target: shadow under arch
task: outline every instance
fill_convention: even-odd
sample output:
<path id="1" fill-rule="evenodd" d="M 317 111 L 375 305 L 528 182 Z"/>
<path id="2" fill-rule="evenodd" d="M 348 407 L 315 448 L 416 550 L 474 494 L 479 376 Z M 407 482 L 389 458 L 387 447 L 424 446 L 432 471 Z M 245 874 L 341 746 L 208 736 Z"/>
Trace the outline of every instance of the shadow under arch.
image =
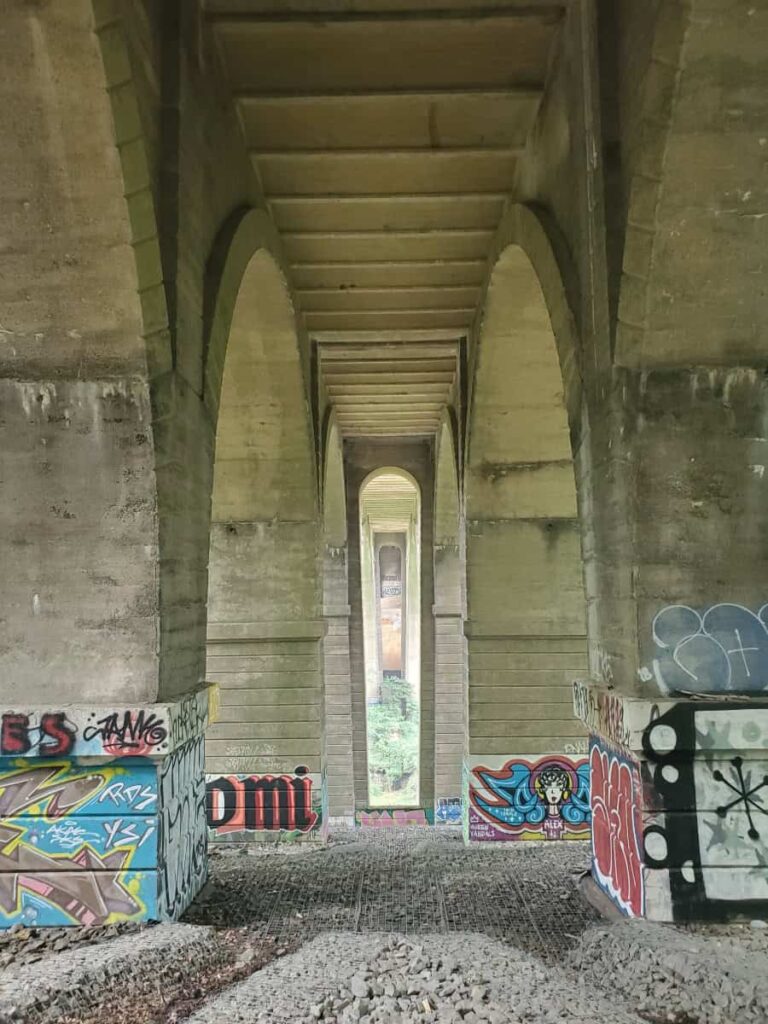
<path id="1" fill-rule="evenodd" d="M 466 451 L 465 485 L 470 776 L 476 762 L 495 769 L 514 756 L 534 760 L 542 755 L 580 752 L 586 748 L 582 728 L 573 718 L 569 680 L 586 669 L 585 608 L 580 534 L 571 435 L 578 432 L 581 386 L 575 323 L 559 263 L 538 216 L 526 207 L 516 206 L 504 218 L 473 340 L 473 376 Z"/>
<path id="2" fill-rule="evenodd" d="M 208 601 L 208 676 L 221 685 L 221 716 L 207 736 L 208 773 L 293 773 L 298 766 L 313 778 L 313 791 L 320 797 L 323 717 L 322 710 L 320 533 L 315 458 L 301 353 L 301 340 L 273 229 L 263 211 L 240 211 L 223 229 L 210 261 L 206 310 L 205 401 L 217 425 L 212 487 Z"/>

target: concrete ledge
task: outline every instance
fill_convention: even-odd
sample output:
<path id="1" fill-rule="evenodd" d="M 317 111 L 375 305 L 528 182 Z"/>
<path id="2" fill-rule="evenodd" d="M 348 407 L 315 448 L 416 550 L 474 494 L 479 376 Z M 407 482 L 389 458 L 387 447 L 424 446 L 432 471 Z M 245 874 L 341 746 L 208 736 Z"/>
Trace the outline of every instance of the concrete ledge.
<path id="1" fill-rule="evenodd" d="M 287 641 L 302 640 L 319 640 L 325 635 L 326 624 L 324 619 L 299 621 L 267 621 L 224 623 L 208 623 L 207 642 L 233 642 L 253 640 L 283 640 Z"/>

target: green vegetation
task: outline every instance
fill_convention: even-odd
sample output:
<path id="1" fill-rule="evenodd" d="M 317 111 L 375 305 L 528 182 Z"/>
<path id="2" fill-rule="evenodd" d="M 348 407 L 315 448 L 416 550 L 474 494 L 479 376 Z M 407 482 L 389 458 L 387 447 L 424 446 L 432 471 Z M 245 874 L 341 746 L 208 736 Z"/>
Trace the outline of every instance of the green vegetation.
<path id="1" fill-rule="evenodd" d="M 419 719 L 419 706 L 412 687 L 408 681 L 388 676 L 382 685 L 382 702 L 368 706 L 368 746 L 370 799 L 371 805 L 388 806 L 409 806 L 418 804 Z"/>

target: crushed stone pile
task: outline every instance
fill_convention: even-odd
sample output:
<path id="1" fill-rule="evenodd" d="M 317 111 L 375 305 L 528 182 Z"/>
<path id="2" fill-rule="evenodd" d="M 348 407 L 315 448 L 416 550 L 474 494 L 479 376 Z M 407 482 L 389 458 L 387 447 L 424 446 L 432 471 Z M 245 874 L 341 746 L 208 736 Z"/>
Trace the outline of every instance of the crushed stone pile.
<path id="1" fill-rule="evenodd" d="M 694 1022 L 698 1024 L 766 1024 L 768 1017 L 768 948 L 765 935 L 752 935 L 747 931 L 737 934 L 705 934 L 679 930 L 670 925 L 635 920 L 609 926 L 594 927 L 586 931 L 577 947 L 568 954 L 568 964 L 586 984 L 603 993 L 621 993 L 624 1000 L 647 1019 L 656 1022 Z"/>
<path id="2" fill-rule="evenodd" d="M 378 936 L 339 932 L 318 937 L 294 954 L 274 963 L 212 1000 L 189 1018 L 189 1024 L 219 1024 L 223 1020 L 251 1024 L 452 1024 L 550 1024 L 567 1020 L 573 1024 L 641 1024 L 641 1018 L 602 994 L 587 993 L 572 976 L 478 933 L 423 935 L 414 941 L 401 935 Z"/>

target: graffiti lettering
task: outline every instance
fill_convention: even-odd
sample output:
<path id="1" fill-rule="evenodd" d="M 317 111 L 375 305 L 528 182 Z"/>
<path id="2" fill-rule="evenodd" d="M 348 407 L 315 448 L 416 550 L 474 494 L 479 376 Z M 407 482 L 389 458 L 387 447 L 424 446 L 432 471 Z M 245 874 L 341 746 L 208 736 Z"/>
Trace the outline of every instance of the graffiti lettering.
<path id="1" fill-rule="evenodd" d="M 0 752 L 5 755 L 19 755 L 29 752 L 31 745 L 29 734 L 29 721 L 28 716 L 23 714 L 5 713 L 2 717 L 2 726 L 0 734 Z"/>
<path id="2" fill-rule="evenodd" d="M 140 812 L 147 810 L 155 805 L 157 800 L 157 795 L 150 787 L 137 784 L 128 784 L 121 782 L 114 782 L 105 789 L 99 796 L 99 802 L 109 801 L 116 806 L 124 804 Z"/>
<path id="3" fill-rule="evenodd" d="M 641 670 L 654 678 L 663 693 L 750 692 L 768 690 L 768 605 L 764 605 L 756 613 L 738 604 L 723 603 L 712 606 L 702 613 L 685 605 L 669 605 L 657 613 L 652 624 L 653 656 L 650 667 L 646 666 Z"/>
<path id="4" fill-rule="evenodd" d="M 76 735 L 76 731 L 63 712 L 51 712 L 41 715 L 39 727 L 32 727 L 28 715 L 10 712 L 3 714 L 0 729 L 0 754 L 7 756 L 19 756 L 32 752 L 39 757 L 53 757 L 68 754 L 72 749 Z"/>
<path id="5" fill-rule="evenodd" d="M 424 809 L 413 809 L 409 810 L 397 808 L 390 811 L 386 810 L 376 811 L 378 810 L 358 811 L 356 817 L 358 824 L 362 827 L 385 828 L 413 826 L 429 826 L 429 821 Z"/>
<path id="6" fill-rule="evenodd" d="M 593 878 L 610 895 L 625 914 L 634 917 L 642 916 L 644 907 L 644 884 L 640 845 L 640 837 L 642 829 L 640 798 L 641 792 L 638 766 L 617 752 L 601 746 L 598 740 L 594 740 L 590 752 L 593 853 Z"/>
<path id="7" fill-rule="evenodd" d="M 304 773 L 295 775 L 267 775 L 242 777 L 234 776 L 214 778 L 207 783 L 207 804 L 208 826 L 220 834 L 242 831 L 278 831 L 308 833 L 318 822 L 319 816 L 312 808 L 312 779 Z"/>
<path id="8" fill-rule="evenodd" d="M 83 739 L 87 742 L 96 738 L 100 739 L 106 752 L 118 755 L 127 751 L 135 753 L 151 753 L 153 749 L 164 743 L 167 737 L 167 732 L 164 722 L 153 713 L 146 713 L 142 710 L 137 712 L 125 711 L 121 719 L 118 713 L 113 713 L 86 727 L 83 732 Z"/>

